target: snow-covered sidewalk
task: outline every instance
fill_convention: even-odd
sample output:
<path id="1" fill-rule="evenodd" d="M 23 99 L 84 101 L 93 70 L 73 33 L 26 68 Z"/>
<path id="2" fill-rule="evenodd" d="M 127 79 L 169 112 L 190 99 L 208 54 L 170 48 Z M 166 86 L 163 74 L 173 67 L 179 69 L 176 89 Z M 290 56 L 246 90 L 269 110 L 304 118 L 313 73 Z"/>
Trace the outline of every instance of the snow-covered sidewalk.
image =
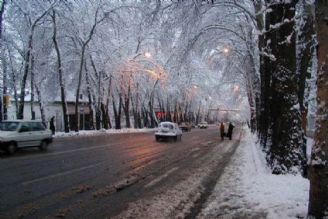
<path id="1" fill-rule="evenodd" d="M 240 145 L 237 149 L 229 165 L 217 184 L 212 194 L 205 205 L 205 207 L 198 218 L 270 218 L 274 219 L 283 218 L 305 218 L 307 211 L 309 187 L 309 181 L 301 176 L 287 175 L 272 175 L 265 165 L 264 155 L 256 143 L 256 139 L 247 128 L 242 139 Z"/>

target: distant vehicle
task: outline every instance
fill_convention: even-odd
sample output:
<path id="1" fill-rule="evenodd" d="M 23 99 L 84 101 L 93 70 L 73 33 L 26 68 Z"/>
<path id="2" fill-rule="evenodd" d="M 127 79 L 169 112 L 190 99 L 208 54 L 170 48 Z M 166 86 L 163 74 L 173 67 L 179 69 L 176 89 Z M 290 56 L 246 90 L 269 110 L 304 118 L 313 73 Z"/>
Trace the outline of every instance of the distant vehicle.
<path id="1" fill-rule="evenodd" d="M 184 133 L 184 131 L 187 132 L 191 131 L 192 126 L 190 126 L 192 125 L 188 123 L 184 123 L 184 122 L 180 124 L 179 127 Z"/>
<path id="2" fill-rule="evenodd" d="M 206 122 L 202 122 L 198 124 L 198 126 L 200 129 L 204 129 L 202 128 L 207 129 L 208 125 L 208 123 Z"/>
<path id="3" fill-rule="evenodd" d="M 182 136 L 182 132 L 181 130 L 176 123 L 168 122 L 161 122 L 158 127 L 158 129 L 155 133 L 156 142 L 162 139 L 173 139 L 174 141 L 181 140 Z"/>
<path id="4" fill-rule="evenodd" d="M 6 121 L 0 122 L 0 149 L 4 150 L 8 154 L 14 154 L 18 148 L 30 147 L 34 147 L 36 146 L 40 148 L 40 150 L 47 150 L 48 144 L 52 143 L 52 135 L 51 131 L 45 128 L 41 121 L 33 120 L 29 121 L 21 120 L 13 120 L 11 121 Z"/>

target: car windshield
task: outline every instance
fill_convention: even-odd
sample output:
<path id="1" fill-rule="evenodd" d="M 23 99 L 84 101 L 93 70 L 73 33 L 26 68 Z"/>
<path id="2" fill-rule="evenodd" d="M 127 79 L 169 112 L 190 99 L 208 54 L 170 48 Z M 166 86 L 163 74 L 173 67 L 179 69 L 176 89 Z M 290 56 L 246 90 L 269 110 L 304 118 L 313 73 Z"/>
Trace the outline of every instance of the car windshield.
<path id="1" fill-rule="evenodd" d="M 19 124 L 19 122 L 0 122 L 0 130 L 3 131 L 13 131 L 17 130 L 17 128 Z"/>
<path id="2" fill-rule="evenodd" d="M 162 126 L 160 127 L 166 128 L 173 129 L 173 125 L 168 123 L 164 123 L 160 125 Z"/>

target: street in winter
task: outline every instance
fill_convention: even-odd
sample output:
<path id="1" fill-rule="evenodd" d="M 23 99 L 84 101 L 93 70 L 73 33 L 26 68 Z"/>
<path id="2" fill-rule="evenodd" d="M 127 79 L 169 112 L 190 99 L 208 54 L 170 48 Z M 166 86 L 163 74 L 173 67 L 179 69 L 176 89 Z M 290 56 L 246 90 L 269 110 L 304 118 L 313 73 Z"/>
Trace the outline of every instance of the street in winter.
<path id="1" fill-rule="evenodd" d="M 210 219 L 328 219 L 328 213 L 328 46 L 328 2 L 324 0 L 265 1 L 259 0 L 147 0 L 142 1 L 130 0 L 119 1 L 97 0 L 91 1 L 77 0 L 0 0 L 0 219 L 25 218 L 125 218 L 158 219 L 165 218 Z"/>

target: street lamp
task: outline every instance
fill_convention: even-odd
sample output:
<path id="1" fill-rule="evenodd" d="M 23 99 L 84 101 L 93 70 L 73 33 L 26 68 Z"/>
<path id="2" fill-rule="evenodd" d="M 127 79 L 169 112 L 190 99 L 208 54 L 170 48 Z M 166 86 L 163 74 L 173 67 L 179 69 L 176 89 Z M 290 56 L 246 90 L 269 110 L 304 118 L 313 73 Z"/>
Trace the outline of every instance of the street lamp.
<path id="1" fill-rule="evenodd" d="M 234 92 L 238 92 L 240 88 L 239 85 L 235 85 L 234 88 Z"/>
<path id="2" fill-rule="evenodd" d="M 150 52 L 146 52 L 144 53 L 139 53 L 134 56 L 131 60 L 136 60 L 138 57 L 143 55 L 143 56 L 147 58 L 151 58 L 151 56 L 152 56 Z"/>
<path id="3" fill-rule="evenodd" d="M 144 54 L 146 58 L 151 58 L 151 53 L 147 52 L 144 53 L 146 54 Z"/>
<path id="4" fill-rule="evenodd" d="M 229 49 L 228 48 L 224 48 L 223 51 L 226 55 L 227 54 L 229 53 Z"/>

